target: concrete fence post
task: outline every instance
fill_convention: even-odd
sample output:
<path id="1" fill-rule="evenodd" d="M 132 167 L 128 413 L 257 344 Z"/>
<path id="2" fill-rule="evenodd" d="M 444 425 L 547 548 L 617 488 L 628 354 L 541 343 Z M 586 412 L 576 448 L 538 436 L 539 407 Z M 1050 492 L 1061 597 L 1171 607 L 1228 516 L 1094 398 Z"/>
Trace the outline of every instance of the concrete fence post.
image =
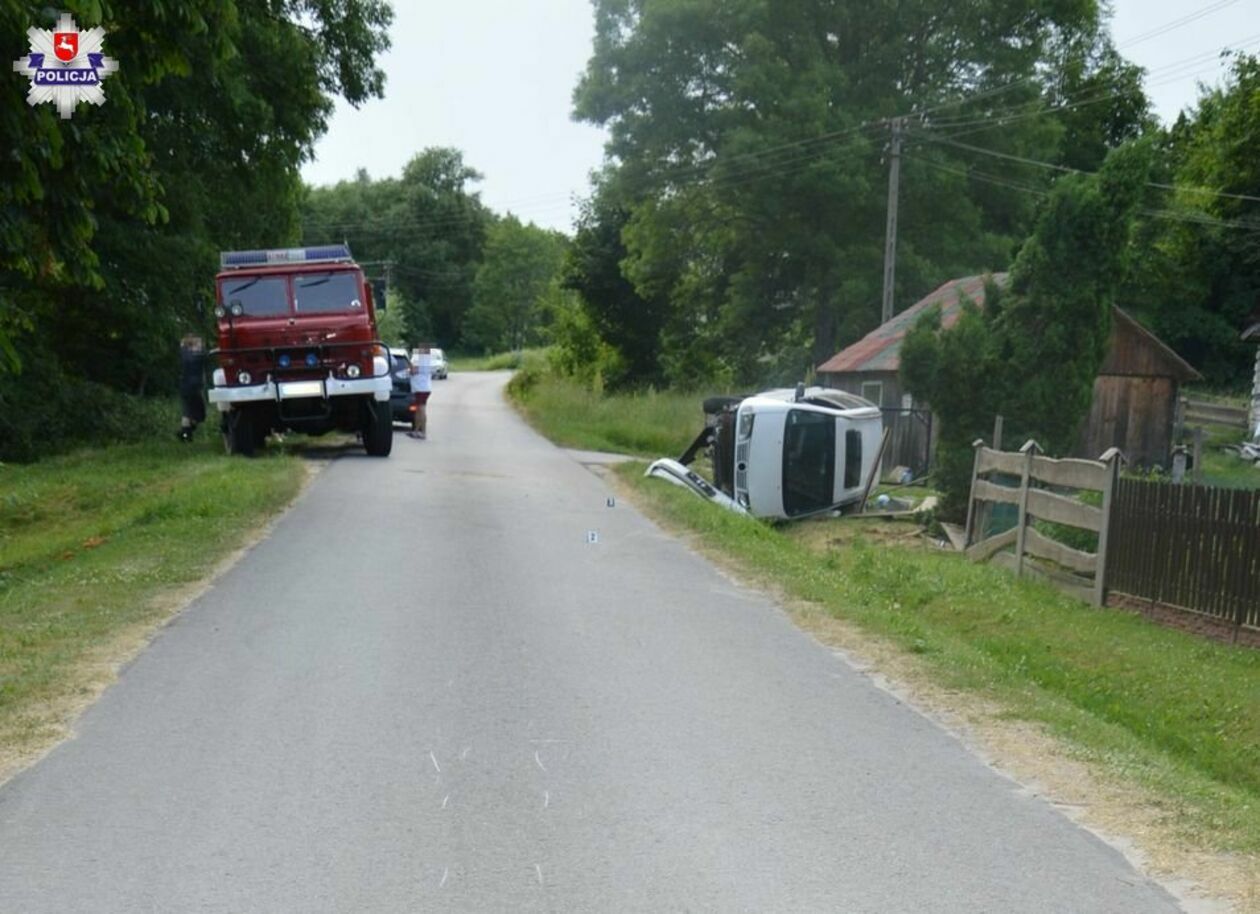
<path id="1" fill-rule="evenodd" d="M 974 454 L 973 465 L 973 470 L 969 492 L 968 508 L 965 531 L 964 547 L 968 547 L 973 544 L 973 527 L 975 515 L 975 498 L 974 493 L 978 472 L 981 450 L 984 446 L 983 439 L 976 439 L 973 443 Z"/>
<path id="2" fill-rule="evenodd" d="M 1032 470 L 1033 460 L 1041 450 L 1038 444 L 1033 439 L 1029 439 L 1019 450 L 1025 457 L 1021 474 L 1016 550 L 1016 570 L 1017 576 L 1023 576 L 1023 571 L 1028 515 L 1027 511 L 1028 495 L 1032 480 Z"/>
<path id="3" fill-rule="evenodd" d="M 1101 526 L 1098 538 L 1097 561 L 1094 585 L 1094 605 L 1101 607 L 1105 605 L 1107 593 L 1107 570 L 1113 510 L 1120 473 L 1125 460 L 1123 453 L 1117 448 L 1113 447 L 1106 451 L 1099 459 L 1106 465 L 1106 473 L 1104 479 Z"/>

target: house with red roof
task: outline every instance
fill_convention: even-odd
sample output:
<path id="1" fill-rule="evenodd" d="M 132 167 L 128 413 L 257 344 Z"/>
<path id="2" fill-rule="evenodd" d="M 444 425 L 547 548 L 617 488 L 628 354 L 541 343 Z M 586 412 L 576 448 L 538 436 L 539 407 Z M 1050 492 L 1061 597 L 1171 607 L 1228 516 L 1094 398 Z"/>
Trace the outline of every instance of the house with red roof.
<path id="1" fill-rule="evenodd" d="M 1111 447 L 1118 447 L 1133 464 L 1169 466 L 1181 383 L 1202 379 L 1199 373 L 1125 311 L 1114 307 L 1109 350 L 1095 382 L 1093 402 L 1073 456 L 1096 457 Z M 819 383 L 862 396 L 884 409 L 886 425 L 892 432 L 884 467 L 907 466 L 918 475 L 929 467 L 934 446 L 936 422 L 927 403 L 915 403 L 899 379 L 900 351 L 906 335 L 920 317 L 934 307 L 940 307 L 942 328 L 947 329 L 959 322 L 966 300 L 983 307 L 986 276 L 980 275 L 951 280 L 818 367 Z M 1009 274 L 999 273 L 990 278 L 999 285 L 1007 283 Z"/>

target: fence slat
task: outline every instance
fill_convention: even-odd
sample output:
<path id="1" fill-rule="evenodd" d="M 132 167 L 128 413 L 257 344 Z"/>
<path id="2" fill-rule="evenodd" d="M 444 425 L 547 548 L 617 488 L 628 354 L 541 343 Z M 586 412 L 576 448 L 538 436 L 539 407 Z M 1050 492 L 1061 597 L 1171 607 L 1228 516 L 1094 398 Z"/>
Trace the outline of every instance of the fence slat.
<path id="1" fill-rule="evenodd" d="M 1018 505 L 1019 501 L 1020 490 L 1016 488 L 997 485 L 984 480 L 976 480 L 973 487 L 972 498 L 992 502 L 1000 502 Z M 982 529 L 978 531 L 983 533 Z"/>
<path id="2" fill-rule="evenodd" d="M 1099 508 L 1042 490 L 1033 489 L 1028 492 L 1028 512 L 1035 517 L 1049 521 L 1082 528 L 1095 532 L 1101 530 L 1102 520 L 1102 513 Z"/>
<path id="3" fill-rule="evenodd" d="M 1051 485 L 1099 491 L 1103 489 L 1108 469 L 1107 465 L 1096 462 L 1076 459 L 1057 459 L 1042 457 L 1037 457 L 1033 460 L 1032 469 L 1033 478 Z"/>
<path id="4" fill-rule="evenodd" d="M 1025 534 L 1025 549 L 1028 554 L 1053 562 L 1081 573 L 1092 574 L 1096 573 L 1098 568 L 1098 557 L 1094 554 L 1074 549 L 1047 537 L 1031 526 Z"/>
<path id="5" fill-rule="evenodd" d="M 1013 527 L 1008 530 L 980 542 L 968 548 L 965 553 L 970 560 L 977 562 L 987 559 L 1008 546 L 1016 544 L 1018 529 Z"/>
<path id="6" fill-rule="evenodd" d="M 1024 459 L 1022 453 L 997 451 L 987 447 L 983 447 L 979 449 L 978 473 L 999 472 L 1011 475 L 1019 475 L 1023 470 Z"/>
<path id="7" fill-rule="evenodd" d="M 1025 561 L 1023 567 L 1024 573 L 1052 584 L 1058 589 L 1084 602 L 1092 603 L 1094 599 L 1094 590 L 1091 582 L 1080 579 L 1064 573 L 1057 573 Z"/>

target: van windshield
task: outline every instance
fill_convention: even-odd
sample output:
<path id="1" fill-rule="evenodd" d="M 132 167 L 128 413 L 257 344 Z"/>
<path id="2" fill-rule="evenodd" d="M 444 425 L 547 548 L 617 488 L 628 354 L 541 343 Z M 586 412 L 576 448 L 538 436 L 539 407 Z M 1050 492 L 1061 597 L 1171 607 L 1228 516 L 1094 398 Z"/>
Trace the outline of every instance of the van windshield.
<path id="1" fill-rule="evenodd" d="M 287 282 L 284 277 L 253 277 L 243 276 L 221 281 L 221 302 L 226 309 L 239 304 L 243 316 L 260 317 L 283 316 L 289 313 Z"/>
<path id="2" fill-rule="evenodd" d="M 835 503 L 834 488 L 836 441 L 836 421 L 831 415 L 798 409 L 793 409 L 787 415 L 784 438 L 783 477 L 782 491 L 784 511 L 789 517 L 824 509 Z"/>
<path id="3" fill-rule="evenodd" d="M 347 272 L 326 272 L 295 275 L 295 306 L 298 314 L 346 312 L 363 309 L 356 274 Z"/>

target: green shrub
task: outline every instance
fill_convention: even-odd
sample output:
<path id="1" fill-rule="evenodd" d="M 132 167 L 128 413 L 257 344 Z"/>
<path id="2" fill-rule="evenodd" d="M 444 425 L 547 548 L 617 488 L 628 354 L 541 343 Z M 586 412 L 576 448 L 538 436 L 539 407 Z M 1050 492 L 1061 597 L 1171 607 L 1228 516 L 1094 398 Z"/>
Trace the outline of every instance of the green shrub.
<path id="1" fill-rule="evenodd" d="M 28 462 L 78 446 L 139 441 L 173 434 L 178 427 L 180 412 L 176 396 L 144 397 L 124 394 L 102 384 L 62 375 L 55 363 L 28 360 L 21 375 L 0 375 L 0 461 Z"/>

